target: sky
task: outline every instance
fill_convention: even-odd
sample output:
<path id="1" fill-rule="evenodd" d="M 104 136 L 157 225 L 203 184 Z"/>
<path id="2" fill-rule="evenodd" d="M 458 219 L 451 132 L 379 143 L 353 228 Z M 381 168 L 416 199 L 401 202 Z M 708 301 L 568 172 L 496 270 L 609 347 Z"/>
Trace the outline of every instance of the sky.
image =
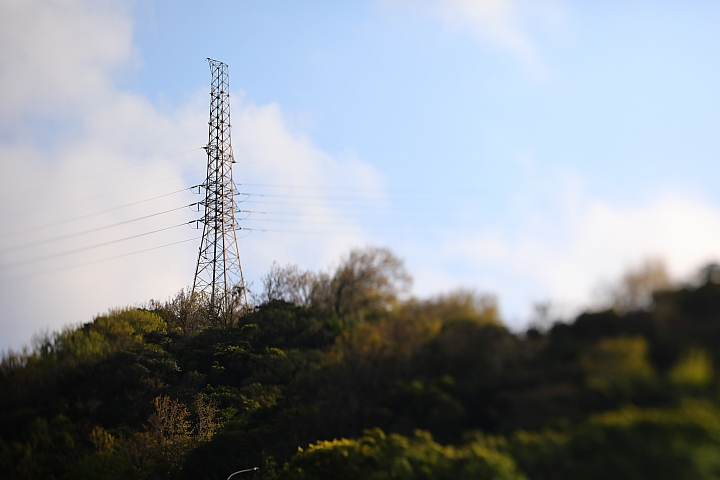
<path id="1" fill-rule="evenodd" d="M 192 284 L 201 233 L 187 224 L 199 216 L 192 208 L 205 169 L 210 76 L 206 57 L 226 62 L 230 75 L 234 177 L 244 195 L 237 197 L 242 214 L 239 248 L 246 278 L 256 290 L 273 261 L 315 270 L 332 268 L 349 249 L 371 245 L 387 247 L 403 260 L 414 279 L 413 295 L 428 296 L 463 287 L 496 296 L 505 323 L 517 331 L 529 324 L 536 304 L 550 302 L 565 313 L 593 305 L 598 291 L 650 257 L 664 260 L 674 280 L 685 281 L 706 263 L 720 260 L 720 135 L 720 4 L 711 1 L 411 0 L 324 1 L 0 0 L 0 277 L 0 350 L 22 348 L 37 334 L 88 321 L 107 310 L 167 298 Z"/>

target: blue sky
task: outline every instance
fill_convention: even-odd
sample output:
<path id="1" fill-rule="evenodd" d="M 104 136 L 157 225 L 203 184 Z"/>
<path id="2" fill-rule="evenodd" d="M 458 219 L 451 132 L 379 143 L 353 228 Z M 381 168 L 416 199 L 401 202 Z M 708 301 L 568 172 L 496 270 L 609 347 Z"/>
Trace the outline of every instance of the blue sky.
<path id="1" fill-rule="evenodd" d="M 57 241 L 53 239 L 182 206 L 194 198 L 189 192 L 116 212 L 113 208 L 200 183 L 205 160 L 199 148 L 206 140 L 209 76 L 205 57 L 223 60 L 230 68 L 236 177 L 248 193 L 242 208 L 255 210 L 243 225 L 257 229 L 239 243 L 247 277 L 257 285 L 273 260 L 324 269 L 350 248 L 370 244 L 388 246 L 404 260 L 415 279 L 414 294 L 429 295 L 462 286 L 497 295 L 506 323 L 520 329 L 530 319 L 533 303 L 551 300 L 566 312 L 593 303 L 597 290 L 649 256 L 663 259 L 678 282 L 720 255 L 719 131 L 720 127 L 720 5 L 714 2 L 589 2 L 509 0 L 389 0 L 342 2 L 217 1 L 213 2 L 37 0 L 16 2 L 0 1 L 0 146 L 1 218 L 8 233 L 0 237 L 0 299 L 6 307 L 0 318 L 0 348 L 19 348 L 38 330 L 84 321 L 109 308 L 162 299 L 192 282 L 197 246 L 190 231 L 175 230 L 103 247 L 92 247 L 193 218 L 189 212 Z M 138 254 L 132 253 L 179 241 L 185 243 Z"/>

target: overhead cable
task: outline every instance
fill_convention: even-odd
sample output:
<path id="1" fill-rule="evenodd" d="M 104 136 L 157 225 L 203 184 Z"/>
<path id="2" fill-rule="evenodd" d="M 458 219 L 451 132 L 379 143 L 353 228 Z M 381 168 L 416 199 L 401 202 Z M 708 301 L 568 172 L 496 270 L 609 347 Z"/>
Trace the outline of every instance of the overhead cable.
<path id="1" fill-rule="evenodd" d="M 119 222 L 116 223 L 69 234 L 57 236 L 37 242 L 20 245 L 3 250 L 9 252 L 21 250 L 57 241 L 84 235 L 139 221 L 176 211 L 197 205 L 200 202 L 196 202 L 190 204 L 156 213 Z"/>
<path id="2" fill-rule="evenodd" d="M 154 159 L 125 166 L 112 170 L 104 171 L 81 177 L 73 178 L 73 179 L 62 182 L 47 184 L 40 188 L 50 188 L 79 182 L 84 180 L 96 178 L 101 176 L 119 172 L 129 169 L 135 168 L 163 160 L 190 153 L 199 150 L 201 150 L 205 147 L 198 147 L 193 149 Z"/>
<path id="3" fill-rule="evenodd" d="M 198 187 L 198 185 L 184 188 L 183 189 L 134 202 L 111 208 L 58 221 L 42 225 L 36 226 L 14 231 L 1 236 L 0 238 L 4 238 L 42 229 L 53 227 L 79 220 L 80 220 L 122 209 L 173 195 Z"/>
<path id="4" fill-rule="evenodd" d="M 0 268 L 12 268 L 51 259 L 69 255 L 106 246 L 149 235 L 169 230 L 194 223 L 195 220 L 189 222 L 185 222 L 169 227 L 167 227 L 115 240 L 80 248 L 54 254 L 31 258 L 26 260 L 3 265 L 0 265 Z"/>
<path id="5" fill-rule="evenodd" d="M 170 243 L 158 246 L 127 253 L 105 258 L 71 265 L 54 269 L 35 272 L 8 277 L 0 278 L 0 282 L 54 273 L 67 270 L 78 268 L 89 265 L 110 261 L 116 259 L 135 255 L 168 247 L 200 239 L 201 237 L 197 236 L 189 239 Z"/>

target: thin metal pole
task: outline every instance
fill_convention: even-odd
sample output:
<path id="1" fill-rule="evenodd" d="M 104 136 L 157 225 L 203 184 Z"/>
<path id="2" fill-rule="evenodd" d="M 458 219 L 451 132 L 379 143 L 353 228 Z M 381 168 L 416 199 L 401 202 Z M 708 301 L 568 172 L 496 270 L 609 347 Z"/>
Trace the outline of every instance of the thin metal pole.
<path id="1" fill-rule="evenodd" d="M 241 470 L 233 473 L 226 479 L 228 480 L 232 477 L 237 474 L 246 472 L 255 471 L 259 470 L 259 467 L 254 467 L 250 469 Z"/>

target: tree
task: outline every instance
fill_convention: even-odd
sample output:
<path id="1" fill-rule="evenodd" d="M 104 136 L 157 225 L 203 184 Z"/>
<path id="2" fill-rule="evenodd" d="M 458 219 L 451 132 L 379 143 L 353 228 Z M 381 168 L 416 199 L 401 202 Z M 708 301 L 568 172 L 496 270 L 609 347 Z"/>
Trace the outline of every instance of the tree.
<path id="1" fill-rule="evenodd" d="M 170 469 L 176 469 L 182 461 L 184 455 L 191 446 L 192 439 L 191 435 L 193 430 L 190 418 L 190 413 L 184 404 L 167 396 L 159 396 L 152 401 L 155 409 L 149 420 L 149 432 L 155 444 L 161 458 L 166 462 Z"/>
<path id="2" fill-rule="evenodd" d="M 190 336 L 198 333 L 204 329 L 210 326 L 210 320 L 208 316 L 208 306 L 201 296 L 189 290 L 182 289 L 173 297 L 163 303 L 155 302 L 151 302 L 150 308 L 163 317 L 166 321 L 170 330 L 174 331 L 181 334 Z"/>
<path id="3" fill-rule="evenodd" d="M 300 306 L 311 307 L 318 311 L 333 313 L 343 318 L 353 315 L 365 316 L 368 312 L 389 310 L 397 302 L 398 296 L 407 291 L 412 283 L 412 279 L 405 269 L 403 261 L 397 257 L 388 248 L 372 247 L 352 249 L 341 261 L 333 273 L 303 271 L 296 265 L 281 266 L 274 262 L 269 272 L 262 278 L 263 290 L 258 299 L 263 304 L 277 299 Z"/>
<path id="4" fill-rule="evenodd" d="M 195 398 L 193 404 L 197 419 L 196 437 L 200 441 L 207 441 L 211 439 L 215 433 L 223 424 L 217 418 L 219 403 L 217 399 L 210 398 L 206 393 L 199 393 Z"/>
<path id="5" fill-rule="evenodd" d="M 327 287 L 321 291 L 330 297 L 323 300 L 331 302 L 332 310 L 341 317 L 345 317 L 351 314 L 363 314 L 369 311 L 389 310 L 396 302 L 400 294 L 406 292 L 411 285 L 412 279 L 405 269 L 404 262 L 393 254 L 388 248 L 369 247 L 361 249 L 354 249 L 341 261 Z"/>
<path id="6" fill-rule="evenodd" d="M 444 322 L 461 321 L 472 321 L 481 324 L 501 324 L 497 302 L 494 296 L 481 294 L 471 289 L 457 289 L 445 294 L 438 295 L 426 300 L 413 299 L 403 304 L 403 310 L 417 318 L 439 320 Z"/>
<path id="7" fill-rule="evenodd" d="M 300 306 L 309 307 L 312 301 L 313 286 L 317 276 L 311 272 L 302 270 L 296 265 L 289 264 L 285 266 L 281 266 L 274 261 L 269 272 L 262 278 L 263 290 L 258 299 L 260 304 L 264 304 L 276 300 L 280 300 Z"/>
<path id="8" fill-rule="evenodd" d="M 653 304 L 653 292 L 669 288 L 671 284 L 670 278 L 663 260 L 650 258 L 646 260 L 637 267 L 628 269 L 623 275 L 616 286 L 610 288 L 608 292 L 611 307 L 617 311 L 624 312 L 649 308 Z"/>

